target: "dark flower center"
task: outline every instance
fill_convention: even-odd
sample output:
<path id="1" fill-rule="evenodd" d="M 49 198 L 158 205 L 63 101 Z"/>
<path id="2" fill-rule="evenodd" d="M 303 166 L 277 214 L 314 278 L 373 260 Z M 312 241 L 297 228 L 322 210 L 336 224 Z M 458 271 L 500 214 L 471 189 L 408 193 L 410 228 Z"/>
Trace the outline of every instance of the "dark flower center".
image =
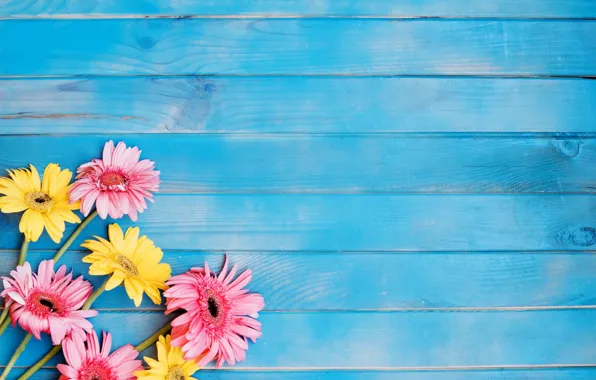
<path id="1" fill-rule="evenodd" d="M 94 360 L 86 362 L 79 371 L 78 380 L 109 380 L 113 378 L 111 372 L 107 367 L 104 361 L 100 359 L 94 359 Z"/>
<path id="2" fill-rule="evenodd" d="M 185 375 L 183 370 L 182 367 L 177 365 L 169 369 L 169 370 L 166 376 L 166 380 L 183 380 L 185 379 Z"/>
<path id="3" fill-rule="evenodd" d="M 39 212 L 45 213 L 49 211 L 53 203 L 51 197 L 47 194 L 39 191 L 35 191 L 26 194 L 26 202 L 29 207 Z"/>
<path id="4" fill-rule="evenodd" d="M 123 268 L 128 275 L 133 276 L 138 276 L 139 274 L 138 268 L 136 266 L 134 262 L 125 256 L 120 254 L 116 257 L 116 260 Z"/>
<path id="5" fill-rule="evenodd" d="M 121 174 L 113 172 L 107 172 L 109 173 L 104 173 L 101 177 L 101 183 L 106 186 L 115 186 L 125 184 L 125 179 Z"/>
<path id="6" fill-rule="evenodd" d="M 52 302 L 50 300 L 46 299 L 40 299 L 39 302 L 42 306 L 46 307 L 50 312 L 54 312 L 54 306 Z"/>
<path id="7" fill-rule="evenodd" d="M 209 297 L 208 300 L 208 310 L 210 314 L 213 318 L 217 318 L 219 314 L 219 306 L 217 302 L 213 297 Z"/>

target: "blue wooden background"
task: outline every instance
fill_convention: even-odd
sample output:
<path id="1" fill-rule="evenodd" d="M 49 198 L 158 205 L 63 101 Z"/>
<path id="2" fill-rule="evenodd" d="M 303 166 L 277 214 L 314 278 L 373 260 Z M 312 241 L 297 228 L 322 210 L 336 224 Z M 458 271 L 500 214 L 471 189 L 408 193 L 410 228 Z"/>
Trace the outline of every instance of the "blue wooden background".
<path id="1" fill-rule="evenodd" d="M 218 268 L 226 251 L 232 262 L 255 271 L 251 289 L 265 295 L 263 338 L 250 347 L 247 360 L 233 368 L 204 369 L 197 375 L 203 380 L 445 380 L 596 379 L 596 139 L 596 59 L 596 0 L 143 0 L 0 0 L 0 169 L 57 162 L 72 169 L 98 155 L 108 138 L 138 145 L 162 172 L 163 185 L 155 203 L 139 220 L 140 229 L 162 247 L 176 274 L 207 259 Z M 98 299 L 95 326 L 112 331 L 116 345 L 139 342 L 164 323 L 163 309 L 146 302 L 137 310 L 119 288 Z M 18 215 L 0 216 L 0 273 L 5 274 L 15 265 L 20 238 L 16 230 Z M 33 343 L 17 363 L 16 375 L 39 358 L 50 344 L 46 340 Z M 11 328 L 0 348 L 0 364 L 5 364 L 23 333 Z M 50 256 L 55 245 L 45 237 L 31 246 L 30 259 L 35 262 Z M 87 273 L 78 248 L 63 258 L 78 273 Z M 106 221 L 95 220 L 84 235 L 105 234 Z M 35 378 L 56 379 L 55 360 Z"/>

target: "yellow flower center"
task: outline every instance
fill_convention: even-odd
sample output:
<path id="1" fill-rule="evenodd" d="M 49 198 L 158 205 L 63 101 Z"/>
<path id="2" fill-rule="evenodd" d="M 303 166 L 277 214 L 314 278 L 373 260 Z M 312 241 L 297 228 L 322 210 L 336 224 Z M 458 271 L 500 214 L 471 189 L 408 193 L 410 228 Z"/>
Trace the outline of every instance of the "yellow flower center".
<path id="1" fill-rule="evenodd" d="M 43 213 L 47 213 L 51 209 L 53 202 L 50 196 L 42 192 L 38 191 L 34 191 L 26 194 L 26 198 L 25 200 L 28 206 L 32 209 L 39 212 Z"/>
<path id="2" fill-rule="evenodd" d="M 170 368 L 166 376 L 166 380 L 183 380 L 185 379 L 185 375 L 183 370 L 181 366 L 178 365 L 171 368 Z"/>
<path id="3" fill-rule="evenodd" d="M 128 275 L 133 276 L 138 276 L 139 274 L 138 268 L 136 266 L 133 261 L 126 257 L 126 256 L 120 254 L 116 256 L 116 260 L 124 269 Z"/>

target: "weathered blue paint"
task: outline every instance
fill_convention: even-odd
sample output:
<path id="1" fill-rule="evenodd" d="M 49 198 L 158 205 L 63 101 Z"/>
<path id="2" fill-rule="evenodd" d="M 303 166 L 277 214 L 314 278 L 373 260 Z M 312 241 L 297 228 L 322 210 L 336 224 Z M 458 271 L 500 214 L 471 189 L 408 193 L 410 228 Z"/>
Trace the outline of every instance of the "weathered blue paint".
<path id="1" fill-rule="evenodd" d="M 433 253 L 353 252 L 349 253 L 308 251 L 302 252 L 227 252 L 230 262 L 238 264 L 240 270 L 253 269 L 253 279 L 249 288 L 262 294 L 267 300 L 265 311 L 383 310 L 460 309 L 528 308 L 583 307 L 595 305 L 596 295 L 586 290 L 596 287 L 596 255 L 589 253 L 542 252 L 538 253 L 510 252 L 480 253 L 457 252 Z M 201 265 L 207 260 L 211 268 L 218 271 L 223 263 L 222 252 L 181 251 L 164 251 L 164 260 L 171 264 L 174 273 L 179 273 L 187 269 L 190 263 Z M 99 298 L 94 305 L 101 309 L 136 309 L 121 286 Z M 87 251 L 73 250 L 65 254 L 62 261 L 71 267 L 76 275 L 85 275 L 96 286 L 100 285 L 104 278 L 87 276 L 88 266 L 80 261 Z M 0 255 L 0 273 L 7 273 L 16 263 L 17 251 L 3 251 Z M 51 257 L 51 251 L 31 251 L 28 257 L 35 268 L 41 260 Z M 162 310 L 164 305 L 155 305 L 146 296 L 141 306 L 143 310 Z M 421 276 L 429 272 L 431 276 Z"/>
<path id="2" fill-rule="evenodd" d="M 448 1 L 426 0 L 368 0 L 364 1 L 352 0 L 272 0 L 247 1 L 227 0 L 191 0 L 181 1 L 161 0 L 129 1 L 107 0 L 4 0 L 0 6 L 0 16 L 8 17 L 15 16 L 63 15 L 84 14 L 89 16 L 124 15 L 138 14 L 159 16 L 198 15 L 226 16 L 230 15 L 291 16 L 348 16 L 410 17 L 414 16 L 433 17 L 572 17 L 580 18 L 596 17 L 596 4 L 590 0 L 502 0 L 480 1 L 452 0 Z"/>
<path id="3" fill-rule="evenodd" d="M 370 250 L 388 251 L 513 250 L 592 250 L 596 244 L 596 198 L 592 195 L 481 195 L 411 194 L 402 195 L 368 194 L 171 194 L 156 196 L 155 201 L 136 224 L 163 249 L 210 250 L 293 250 L 357 251 Z M 18 221 L 18 215 L 11 214 L 0 217 L 0 248 L 14 248 L 20 245 L 21 238 L 14 226 Z M 104 235 L 108 222 L 98 219 L 87 228 L 86 234 Z M 56 246 L 45 234 L 34 246 L 46 249 Z M 131 226 L 131 220 L 121 220 L 120 225 Z M 67 233 L 73 230 L 73 225 L 68 225 Z"/>
<path id="4" fill-rule="evenodd" d="M 207 259 L 218 270 L 227 251 L 231 262 L 255 270 L 250 289 L 264 294 L 267 305 L 261 316 L 265 336 L 249 349 L 247 361 L 233 370 L 208 368 L 197 376 L 203 380 L 448 380 L 592 379 L 596 377 L 596 201 L 595 146 L 596 128 L 596 39 L 596 2 L 589 0 L 496 0 L 492 1 L 384 0 L 134 1 L 8 0 L 0 6 L 0 28 L 0 169 L 57 162 L 71 169 L 98 155 L 108 138 L 138 145 L 162 172 L 162 191 L 136 224 L 163 249 L 176 274 Z M 137 310 L 119 288 L 97 300 L 96 328 L 113 331 L 115 346 L 142 341 L 166 321 L 162 307 L 145 300 Z M 18 215 L 0 215 L 0 274 L 5 275 L 15 263 L 20 237 L 16 231 Z M 108 221 L 95 220 L 61 261 L 79 274 L 87 274 L 78 243 L 94 234 L 104 235 Z M 34 342 L 17 363 L 13 379 L 47 350 L 49 341 Z M 0 366 L 5 365 L 23 333 L 11 328 L 0 345 Z M 31 263 L 50 257 L 55 245 L 45 236 L 31 247 Z M 34 379 L 55 379 L 57 358 Z"/>
<path id="5" fill-rule="evenodd" d="M 552 364 L 566 365 L 589 364 L 596 360 L 596 352 L 584 348 L 596 346 L 596 309 L 586 310 L 501 311 L 430 311 L 408 312 L 361 311 L 291 312 L 261 312 L 258 317 L 263 324 L 263 337 L 256 344 L 249 344 L 247 360 L 234 368 L 342 368 L 349 369 L 372 368 L 409 368 L 523 365 L 536 366 Z M 114 331 L 113 343 L 115 347 L 131 342 L 140 342 L 164 324 L 166 319 L 161 312 L 104 312 L 93 319 L 94 326 L 99 330 L 108 329 Z M 30 365 L 50 347 L 50 342 L 45 335 L 43 340 L 31 343 L 28 354 L 20 358 L 19 365 Z M 14 350 L 10 345 L 0 345 L 0 358 L 5 363 Z M 8 329 L 4 336 L 14 342 L 24 335 L 19 329 Z M 61 359 L 57 358 L 47 364 L 56 364 Z M 152 348 L 147 354 L 155 353 Z M 121 327 L 126 320 L 126 328 Z"/>
<path id="6" fill-rule="evenodd" d="M 87 133 L 276 133 L 437 133 L 454 132 L 529 133 L 596 132 L 596 82 L 588 79 L 482 78 L 452 77 L 365 77 L 234 77 L 226 76 L 204 77 L 93 77 L 72 79 L 0 80 L 0 130 L 2 134 Z"/>
<path id="7" fill-rule="evenodd" d="M 0 23 L 0 36 L 20 36 L 3 40 L 0 56 L 0 76 L 70 75 L 201 74 L 219 75 L 226 74 L 256 75 L 260 74 L 397 75 L 573 75 L 591 76 L 596 73 L 596 21 L 539 21 L 517 20 L 495 21 L 446 20 L 308 19 L 112 19 L 108 20 L 5 20 Z"/>
<path id="8" fill-rule="evenodd" d="M 142 147 L 143 155 L 155 161 L 164 181 L 160 191 L 164 193 L 311 193 L 315 194 L 408 193 L 595 193 L 596 172 L 592 169 L 596 163 L 596 135 L 547 135 L 520 137 L 516 136 L 443 134 L 439 135 L 402 135 L 362 134 L 298 135 L 278 134 L 274 135 L 184 134 L 165 136 L 159 135 L 125 135 L 109 136 Z M 34 164 L 42 168 L 49 162 L 56 162 L 74 171 L 79 164 L 101 153 L 106 135 L 43 136 L 5 136 L 0 142 L 0 170 Z"/>

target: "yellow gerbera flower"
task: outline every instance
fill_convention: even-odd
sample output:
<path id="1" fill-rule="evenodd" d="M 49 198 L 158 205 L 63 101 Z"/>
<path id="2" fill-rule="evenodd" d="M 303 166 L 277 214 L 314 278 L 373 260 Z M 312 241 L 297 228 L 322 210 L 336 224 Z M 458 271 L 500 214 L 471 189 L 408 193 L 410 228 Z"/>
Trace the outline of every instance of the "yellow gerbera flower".
<path id="1" fill-rule="evenodd" d="M 164 283 L 171 277 L 171 268 L 169 264 L 160 263 L 163 253 L 160 248 L 156 247 L 152 241 L 145 236 L 139 236 L 140 231 L 138 227 L 128 228 L 125 235 L 118 224 L 111 224 L 108 229 L 109 241 L 95 235 L 96 240 L 87 240 L 81 246 L 93 252 L 83 258 L 83 262 L 91 264 L 89 271 L 90 275 L 111 275 L 106 285 L 106 290 L 110 290 L 118 286 L 123 282 L 126 291 L 130 299 L 134 300 L 136 307 L 140 306 L 144 291 L 155 304 L 161 304 L 161 297 L 159 289 L 164 290 L 168 287 Z"/>
<path id="2" fill-rule="evenodd" d="M 196 362 L 184 360 L 181 348 L 171 346 L 170 341 L 170 334 L 165 337 L 161 336 L 156 344 L 158 355 L 158 361 L 148 357 L 144 357 L 145 362 L 150 366 L 150 369 L 133 372 L 137 379 L 154 380 L 197 380 L 192 376 L 199 368 Z"/>
<path id="3" fill-rule="evenodd" d="M 13 213 L 25 211 L 22 216 L 19 226 L 20 232 L 24 233 L 26 240 L 36 242 L 45 228 L 53 241 L 59 244 L 65 229 L 65 222 L 74 223 L 81 223 L 80 218 L 71 211 L 80 208 L 79 202 L 70 204 L 68 194 L 70 187 L 69 183 L 72 177 L 72 172 L 68 170 L 61 170 L 58 164 L 49 164 L 45 169 L 42 182 L 35 167 L 31 164 L 29 169 L 8 170 L 10 178 L 4 177 L 0 178 L 0 205 L 0 211 L 7 213 Z"/>

